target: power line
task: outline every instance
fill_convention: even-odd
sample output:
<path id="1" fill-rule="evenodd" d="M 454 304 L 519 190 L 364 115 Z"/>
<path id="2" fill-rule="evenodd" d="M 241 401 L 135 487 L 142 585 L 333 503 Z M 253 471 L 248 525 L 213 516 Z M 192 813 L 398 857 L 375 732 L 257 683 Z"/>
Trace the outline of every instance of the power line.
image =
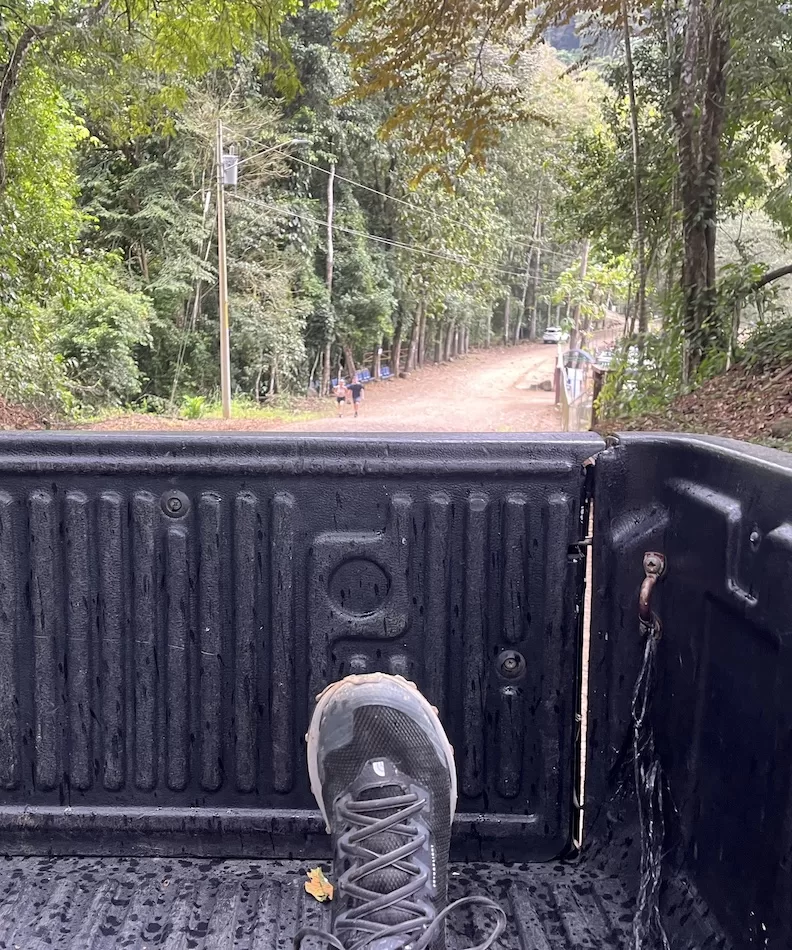
<path id="1" fill-rule="evenodd" d="M 333 230 L 339 231 L 414 253 L 423 254 L 427 256 L 480 270 L 490 270 L 517 278 L 525 278 L 524 273 L 506 270 L 491 262 L 477 262 L 459 255 L 442 253 L 431 249 L 390 240 L 383 237 L 343 226 L 338 224 L 333 224 Z M 228 193 L 235 199 L 285 217 L 307 221 L 318 225 L 326 228 L 326 222 L 312 216 L 301 214 L 293 210 L 287 210 L 233 193 Z M 536 279 L 553 284 L 557 283 L 554 279 L 539 276 L 530 280 Z"/>
<path id="2" fill-rule="evenodd" d="M 478 234 L 477 230 L 465 222 L 449 217 L 431 209 L 422 207 L 399 197 L 385 193 L 365 184 L 336 173 L 335 177 L 341 181 L 404 206 L 414 212 L 448 222 L 456 226 L 462 227 L 474 234 Z M 529 250 L 539 249 L 555 255 L 551 245 L 537 242 L 529 242 L 514 240 L 513 243 L 517 246 Z M 321 166 L 291 154 L 288 159 L 327 175 L 331 173 Z M 576 262 L 576 258 L 555 254 L 568 263 Z M 256 145 L 263 145 L 264 143 L 248 138 L 246 140 Z"/>

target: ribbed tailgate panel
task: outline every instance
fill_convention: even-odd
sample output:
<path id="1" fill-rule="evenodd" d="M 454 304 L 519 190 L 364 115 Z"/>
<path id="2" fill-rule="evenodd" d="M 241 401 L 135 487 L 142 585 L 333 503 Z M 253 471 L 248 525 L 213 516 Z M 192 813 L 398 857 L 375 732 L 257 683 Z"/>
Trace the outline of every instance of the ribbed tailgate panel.
<path id="1" fill-rule="evenodd" d="M 327 683 L 352 671 L 386 670 L 413 678 L 439 708 L 456 748 L 463 813 L 481 813 L 476 839 L 519 841 L 520 856 L 549 857 L 569 838 L 580 566 L 568 558 L 568 546 L 581 538 L 582 463 L 602 446 L 595 437 L 546 438 L 265 439 L 218 436 L 48 436 L 10 437 L 0 442 L 0 844 L 17 853 L 153 853 L 146 834 L 173 813 L 189 832 L 177 839 L 163 832 L 154 850 L 241 856 L 266 853 L 245 847 L 245 833 L 268 828 L 266 851 L 276 856 L 302 853 L 292 839 L 311 832 L 303 742 L 313 698 Z M 525 662 L 514 680 L 504 675 L 498 657 L 509 648 Z M 42 809 L 34 818 L 19 811 L 32 805 Z M 286 821 L 291 839 L 278 838 Z"/>
<path id="2" fill-rule="evenodd" d="M 302 925 L 327 926 L 330 911 L 303 892 L 307 864 L 288 862 L 74 859 L 28 859 L 15 859 L 0 865 L 0 947 L 4 950 L 142 950 L 153 947 L 184 950 L 291 950 L 293 934 Z M 499 942 L 500 950 L 569 950 L 628 947 L 631 903 L 616 879 L 604 877 L 598 879 L 568 866 L 459 866 L 451 867 L 450 900 L 471 894 L 486 894 L 498 900 L 509 914 L 509 927 Z M 447 950 L 473 946 L 490 925 L 485 915 L 463 911 L 450 919 Z"/>

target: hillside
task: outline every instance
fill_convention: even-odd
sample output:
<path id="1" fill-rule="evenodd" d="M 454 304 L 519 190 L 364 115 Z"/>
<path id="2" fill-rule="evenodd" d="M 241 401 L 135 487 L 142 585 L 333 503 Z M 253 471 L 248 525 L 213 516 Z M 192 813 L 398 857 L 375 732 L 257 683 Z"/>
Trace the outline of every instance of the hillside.
<path id="1" fill-rule="evenodd" d="M 727 437 L 765 444 L 792 451 L 792 364 L 771 373 L 755 374 L 743 366 L 736 366 L 731 370 L 708 381 L 692 393 L 676 398 L 665 412 L 625 418 L 604 419 L 597 427 L 604 433 L 619 430 L 648 431 L 686 431 Z"/>

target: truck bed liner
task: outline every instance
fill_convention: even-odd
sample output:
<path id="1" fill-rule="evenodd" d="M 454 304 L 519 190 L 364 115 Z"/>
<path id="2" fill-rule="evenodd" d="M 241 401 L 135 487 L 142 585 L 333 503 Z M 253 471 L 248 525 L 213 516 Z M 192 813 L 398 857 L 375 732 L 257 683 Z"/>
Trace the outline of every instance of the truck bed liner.
<path id="1" fill-rule="evenodd" d="M 288 950 L 301 923 L 321 924 L 328 913 L 302 892 L 307 869 L 328 862 L 328 843 L 306 778 L 304 736 L 317 692 L 349 672 L 385 671 L 411 678 L 440 711 L 456 753 L 461 792 L 452 843 L 451 898 L 481 892 L 502 901 L 510 919 L 499 950 L 628 950 L 635 907 L 642 946 L 661 947 L 660 921 L 672 950 L 789 950 L 792 946 L 792 637 L 790 633 L 792 461 L 781 453 L 701 437 L 628 435 L 605 444 L 594 435 L 306 438 L 167 435 L 141 438 L 63 433 L 6 437 L 0 455 L 0 948 Z M 660 552 L 668 566 L 650 604 L 662 629 L 642 734 L 662 825 L 635 801 L 633 694 L 646 651 L 637 606 L 647 552 Z M 450 924 L 448 950 L 473 946 L 484 923 L 461 915 Z M 587 552 L 593 560 L 589 656 L 584 659 L 583 608 Z M 584 854 L 566 863 L 578 825 L 582 800 Z M 579 750 L 585 716 L 585 796 L 581 796 Z"/>
<path id="2" fill-rule="evenodd" d="M 302 890 L 310 862 L 187 859 L 13 858 L 0 863 L 0 948 L 27 950 L 112 950 L 163 947 L 185 950 L 291 950 L 293 934 L 303 923 L 319 927 L 329 922 L 329 906 L 319 904 Z M 573 865 L 452 864 L 449 898 L 484 893 L 503 903 L 511 920 L 499 944 L 500 950 L 560 950 L 589 947 L 627 948 L 634 897 L 613 877 Z M 463 910 L 450 922 L 448 948 L 454 950 L 474 944 L 478 928 L 487 928 L 486 920 Z"/>

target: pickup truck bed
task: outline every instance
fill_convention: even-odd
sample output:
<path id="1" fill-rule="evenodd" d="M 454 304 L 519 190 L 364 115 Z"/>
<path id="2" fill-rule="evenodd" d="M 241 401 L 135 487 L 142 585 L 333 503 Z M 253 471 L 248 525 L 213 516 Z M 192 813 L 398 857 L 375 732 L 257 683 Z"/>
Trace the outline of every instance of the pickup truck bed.
<path id="1" fill-rule="evenodd" d="M 60 859 L 12 859 L 2 869 L 3 908 L 0 912 L 0 938 L 4 946 L 37 950 L 45 948 L 190 948 L 212 950 L 291 950 L 292 936 L 302 924 L 320 925 L 329 923 L 329 907 L 318 903 L 302 889 L 309 862 L 175 859 Z M 633 898 L 616 880 L 605 877 L 590 879 L 562 865 L 454 864 L 451 873 L 451 897 L 480 892 L 501 900 L 511 913 L 511 926 L 499 944 L 504 950 L 628 946 Z M 448 932 L 449 950 L 475 944 L 476 925 L 485 924 L 464 913 L 453 919 Z"/>
<path id="2" fill-rule="evenodd" d="M 438 705 L 456 751 L 461 796 L 452 843 L 451 896 L 482 892 L 502 901 L 511 921 L 500 945 L 507 950 L 660 946 L 650 927 L 632 935 L 636 906 L 661 915 L 672 949 L 790 946 L 792 807 L 789 611 L 792 597 L 792 471 L 785 456 L 712 440 L 646 436 L 605 444 L 595 436 L 275 438 L 36 434 L 0 441 L 0 854 L 0 948 L 288 948 L 298 926 L 328 913 L 302 890 L 308 867 L 329 867 L 328 843 L 307 786 L 303 739 L 314 696 L 327 683 L 348 673 L 380 669 L 408 676 Z M 665 798 L 656 811 L 633 767 L 631 702 L 646 643 L 637 620 L 646 551 L 662 552 L 669 567 L 650 605 L 662 626 L 650 696 L 651 755 Z M 449 950 L 471 946 L 483 922 L 462 914 L 449 926 Z M 593 555 L 590 637 L 584 637 L 586 562 Z M 646 868 L 661 867 L 662 887 L 648 887 Z M 580 757 L 583 721 L 587 737 L 585 794 Z"/>

